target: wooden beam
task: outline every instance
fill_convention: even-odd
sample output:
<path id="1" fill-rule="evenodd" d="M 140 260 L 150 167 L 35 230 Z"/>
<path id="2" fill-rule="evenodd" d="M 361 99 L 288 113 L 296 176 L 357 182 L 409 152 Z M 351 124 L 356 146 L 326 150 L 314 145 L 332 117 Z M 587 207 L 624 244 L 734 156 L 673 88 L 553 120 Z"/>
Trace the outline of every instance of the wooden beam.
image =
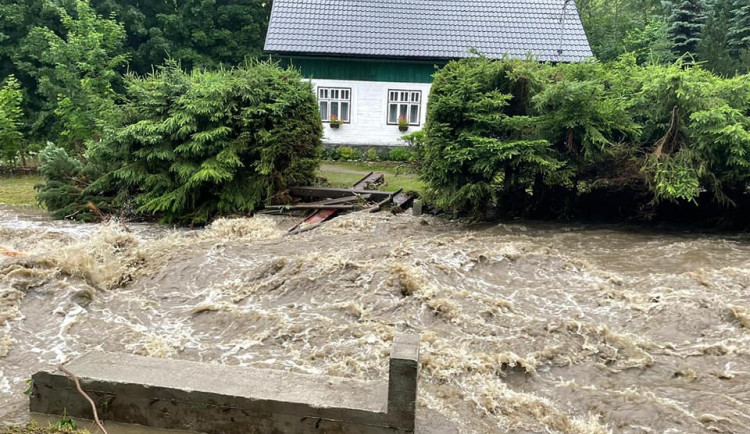
<path id="1" fill-rule="evenodd" d="M 383 183 L 385 179 L 384 174 L 380 173 L 370 172 L 364 177 L 353 185 L 353 188 L 358 189 L 364 189 L 368 188 L 372 184 Z"/>
<path id="2" fill-rule="evenodd" d="M 402 188 L 397 191 L 392 193 L 386 198 L 380 202 L 374 207 L 369 209 L 369 212 L 372 213 L 380 211 L 382 207 L 388 203 L 392 202 L 394 197 L 402 192 Z"/>
<path id="3" fill-rule="evenodd" d="M 369 194 L 373 200 L 381 200 L 391 195 L 391 192 L 372 190 L 366 190 L 347 188 L 332 188 L 316 187 L 296 186 L 289 188 L 289 194 L 296 197 L 327 198 L 333 199 L 336 198 L 341 198 L 354 195 L 362 195 Z"/>
<path id="4" fill-rule="evenodd" d="M 305 203 L 312 205 L 321 205 L 321 208 L 328 208 L 327 205 L 346 204 L 346 203 L 359 201 L 360 199 L 365 200 L 372 198 L 370 194 L 366 194 L 364 195 L 356 195 L 344 197 L 343 198 L 331 199 L 315 202 Z"/>
<path id="5" fill-rule="evenodd" d="M 312 204 L 302 203 L 304 204 L 288 205 L 275 205 L 267 206 L 268 209 L 290 210 L 313 209 L 322 209 L 341 210 L 346 210 L 359 209 L 364 208 L 356 205 L 326 205 Z"/>

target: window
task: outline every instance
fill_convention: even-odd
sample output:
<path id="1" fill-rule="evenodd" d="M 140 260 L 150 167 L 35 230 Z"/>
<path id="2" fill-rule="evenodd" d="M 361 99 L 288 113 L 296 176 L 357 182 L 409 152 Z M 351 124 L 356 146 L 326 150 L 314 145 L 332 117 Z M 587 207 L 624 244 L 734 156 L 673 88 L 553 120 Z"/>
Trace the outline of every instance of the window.
<path id="1" fill-rule="evenodd" d="M 351 89 L 345 88 L 326 88 L 322 87 L 318 89 L 318 98 L 321 117 L 323 122 L 329 122 L 330 116 L 335 116 L 345 123 L 350 122 Z"/>
<path id="2" fill-rule="evenodd" d="M 388 124 L 398 124 L 398 120 L 402 117 L 406 118 L 410 125 L 420 125 L 420 119 L 421 97 L 421 91 L 389 90 L 388 113 Z"/>

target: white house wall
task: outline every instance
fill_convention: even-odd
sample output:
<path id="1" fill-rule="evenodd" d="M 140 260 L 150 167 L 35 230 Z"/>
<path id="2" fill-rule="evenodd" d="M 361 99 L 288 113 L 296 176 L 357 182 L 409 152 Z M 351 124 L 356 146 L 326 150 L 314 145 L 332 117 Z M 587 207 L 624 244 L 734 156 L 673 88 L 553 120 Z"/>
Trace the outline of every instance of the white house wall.
<path id="1" fill-rule="evenodd" d="M 355 81 L 324 79 L 310 79 L 316 91 L 320 87 L 326 87 L 347 88 L 351 89 L 351 104 L 350 123 L 342 124 L 339 129 L 331 129 L 328 123 L 324 123 L 324 143 L 334 145 L 377 146 L 402 146 L 406 144 L 398 139 L 404 135 L 423 129 L 426 119 L 426 111 L 427 101 L 431 86 L 430 83 L 378 82 L 370 81 Z M 406 133 L 400 132 L 397 125 L 391 125 L 387 124 L 388 104 L 388 90 L 421 91 L 420 126 L 411 125 Z"/>

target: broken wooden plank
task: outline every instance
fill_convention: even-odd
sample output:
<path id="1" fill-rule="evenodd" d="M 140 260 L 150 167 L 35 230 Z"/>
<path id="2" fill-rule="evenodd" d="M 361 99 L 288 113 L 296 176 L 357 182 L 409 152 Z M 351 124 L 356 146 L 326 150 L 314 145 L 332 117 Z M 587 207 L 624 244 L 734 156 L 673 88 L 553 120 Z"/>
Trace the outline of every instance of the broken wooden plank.
<path id="1" fill-rule="evenodd" d="M 410 195 L 403 193 L 399 193 L 394 196 L 393 201 L 394 205 L 399 208 L 404 208 L 406 207 L 413 201 L 414 197 Z"/>
<path id="2" fill-rule="evenodd" d="M 385 177 L 383 173 L 370 172 L 364 177 L 360 181 L 356 182 L 353 186 L 354 189 L 368 189 L 371 185 L 375 185 L 384 183 Z"/>
<path id="3" fill-rule="evenodd" d="M 324 209 L 345 210 L 360 209 L 363 207 L 356 205 L 321 205 L 317 204 L 299 203 L 301 204 L 289 205 L 275 205 L 267 206 L 268 209 L 291 210 L 316 209 Z"/>
<path id="4" fill-rule="evenodd" d="M 289 195 L 297 197 L 326 198 L 340 198 L 355 195 L 361 195 L 370 194 L 372 199 L 377 200 L 383 200 L 393 193 L 383 191 L 355 189 L 351 188 L 333 188 L 317 187 L 297 186 L 289 188 Z"/>
<path id="5" fill-rule="evenodd" d="M 317 211 L 303 221 L 299 223 L 289 230 L 288 235 L 292 235 L 311 230 L 319 226 L 338 212 L 338 210 L 332 209 L 323 209 Z"/>
<path id="6" fill-rule="evenodd" d="M 345 204 L 350 202 L 354 202 L 362 200 L 367 200 L 371 198 L 371 194 L 366 194 L 364 195 L 357 195 L 349 196 L 341 198 L 331 199 L 315 202 L 306 203 L 308 204 L 321 205 L 321 208 L 327 208 L 327 205 Z"/>
<path id="7" fill-rule="evenodd" d="M 400 189 L 395 192 L 391 193 L 388 197 L 383 200 L 375 205 L 375 206 L 369 209 L 369 212 L 372 213 L 380 211 L 383 206 L 393 201 L 394 196 L 401 193 L 402 189 Z"/>

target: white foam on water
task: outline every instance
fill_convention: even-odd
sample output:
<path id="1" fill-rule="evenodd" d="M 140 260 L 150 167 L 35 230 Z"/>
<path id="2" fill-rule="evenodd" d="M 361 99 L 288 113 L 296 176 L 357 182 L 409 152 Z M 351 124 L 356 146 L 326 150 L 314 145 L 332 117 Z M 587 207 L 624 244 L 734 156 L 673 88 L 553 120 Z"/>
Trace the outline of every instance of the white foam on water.
<path id="1" fill-rule="evenodd" d="M 654 233 L 625 228 L 527 224 L 471 227 L 430 218 L 357 213 L 337 218 L 317 230 L 290 237 L 270 218 L 221 220 L 203 231 L 177 231 L 156 226 L 85 225 L 79 236 L 56 238 L 54 222 L 16 231 L 0 226 L 12 247 L 23 237 L 36 240 L 29 257 L 0 259 L 0 288 L 11 313 L 0 330 L 0 350 L 5 334 L 10 350 L 0 361 L 11 388 L 7 403 L 21 401 L 23 379 L 33 372 L 92 349 L 382 381 L 387 375 L 387 362 L 393 335 L 406 331 L 421 333 L 420 406 L 441 412 L 470 433 L 513 431 L 581 433 L 668 431 L 679 425 L 680 432 L 744 432 L 749 424 L 750 335 L 746 322 L 750 296 L 750 242 L 747 237 Z"/>

